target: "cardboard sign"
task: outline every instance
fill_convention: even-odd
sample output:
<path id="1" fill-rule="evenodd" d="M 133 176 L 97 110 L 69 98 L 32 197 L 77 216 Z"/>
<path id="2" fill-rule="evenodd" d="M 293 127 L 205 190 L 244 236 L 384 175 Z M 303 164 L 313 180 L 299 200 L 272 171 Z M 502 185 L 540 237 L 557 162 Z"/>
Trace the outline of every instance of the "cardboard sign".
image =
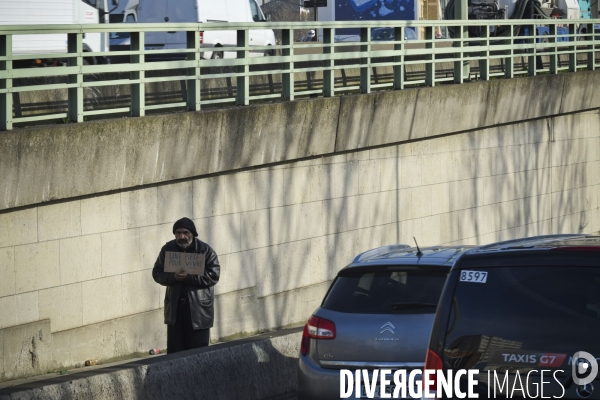
<path id="1" fill-rule="evenodd" d="M 164 272 L 182 272 L 193 275 L 203 275 L 205 266 L 205 255 L 200 253 L 167 252 L 165 254 Z"/>

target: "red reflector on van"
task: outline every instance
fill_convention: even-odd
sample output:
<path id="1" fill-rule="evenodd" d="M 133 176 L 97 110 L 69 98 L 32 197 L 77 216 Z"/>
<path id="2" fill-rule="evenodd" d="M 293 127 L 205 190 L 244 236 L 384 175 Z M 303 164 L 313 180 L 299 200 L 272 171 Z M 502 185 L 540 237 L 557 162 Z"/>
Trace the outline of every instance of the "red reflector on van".
<path id="1" fill-rule="evenodd" d="M 553 248 L 551 250 L 559 251 L 563 251 L 584 252 L 600 252 L 600 246 L 561 246 Z"/>

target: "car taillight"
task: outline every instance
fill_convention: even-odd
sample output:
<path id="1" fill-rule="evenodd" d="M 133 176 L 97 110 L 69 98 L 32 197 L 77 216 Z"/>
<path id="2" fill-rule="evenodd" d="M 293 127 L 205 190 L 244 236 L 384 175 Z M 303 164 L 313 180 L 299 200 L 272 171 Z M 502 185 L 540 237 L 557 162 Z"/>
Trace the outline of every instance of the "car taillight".
<path id="1" fill-rule="evenodd" d="M 308 321 L 306 325 L 308 328 L 308 333 L 311 338 L 322 339 L 334 339 L 336 335 L 335 325 L 332 321 L 322 318 L 315 316 L 311 316 Z"/>
<path id="2" fill-rule="evenodd" d="M 199 43 L 202 44 L 203 44 L 203 33 L 205 32 L 201 31 L 199 33 Z"/>
<path id="3" fill-rule="evenodd" d="M 301 353 L 305 355 L 309 352 L 310 339 L 334 339 L 336 335 L 335 325 L 332 321 L 312 315 L 304 327 L 301 344 Z"/>
<path id="4" fill-rule="evenodd" d="M 439 397 L 436 395 L 438 390 L 435 373 L 432 377 L 434 382 L 428 386 L 430 387 L 425 387 L 425 372 L 428 370 L 433 370 L 437 372 L 442 372 L 443 368 L 443 363 L 439 355 L 432 350 L 428 349 L 425 362 L 425 367 L 424 367 L 422 383 L 424 392 L 435 393 L 435 397 Z"/>

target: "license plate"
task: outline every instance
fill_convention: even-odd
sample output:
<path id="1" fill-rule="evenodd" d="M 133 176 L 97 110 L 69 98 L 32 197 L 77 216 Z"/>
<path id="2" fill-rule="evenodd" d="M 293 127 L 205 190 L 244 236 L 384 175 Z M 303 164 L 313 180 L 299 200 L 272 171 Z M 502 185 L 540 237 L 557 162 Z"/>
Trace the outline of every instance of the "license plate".
<path id="1" fill-rule="evenodd" d="M 396 386 L 392 385 L 387 385 L 385 388 L 385 393 L 390 395 L 390 398 Z M 374 394 L 373 398 L 378 399 L 376 398 L 381 398 L 380 387 L 378 384 L 375 388 Z M 366 387 L 362 385 L 361 390 L 361 398 L 369 398 L 367 395 Z"/>
<path id="2" fill-rule="evenodd" d="M 390 395 L 391 398 L 395 389 L 395 385 L 391 384 L 385 387 L 385 393 Z M 381 398 L 380 386 L 378 384 L 375 388 L 373 399 L 377 399 Z M 361 386 L 361 398 L 365 398 L 365 399 L 369 398 L 367 395 L 366 387 L 364 386 L 365 385 Z M 412 399 L 407 390 L 407 397 L 404 399 Z M 400 390 L 399 394 L 399 398 L 402 399 L 401 394 L 402 393 Z M 417 389 L 415 386 L 415 391 L 416 393 Z"/>

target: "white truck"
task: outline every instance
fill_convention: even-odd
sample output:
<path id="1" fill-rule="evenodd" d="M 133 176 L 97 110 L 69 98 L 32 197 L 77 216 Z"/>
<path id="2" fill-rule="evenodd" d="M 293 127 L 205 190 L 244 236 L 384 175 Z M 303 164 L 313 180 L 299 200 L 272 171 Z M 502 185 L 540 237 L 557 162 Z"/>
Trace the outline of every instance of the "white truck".
<path id="1" fill-rule="evenodd" d="M 110 23 L 133 23 L 137 22 L 137 9 L 139 4 L 139 0 L 121 0 L 117 7 L 110 11 Z"/>
<path id="2" fill-rule="evenodd" d="M 137 11 L 138 23 L 183 23 L 248 22 L 260 24 L 267 21 L 255 0 L 139 0 Z M 203 58 L 236 58 L 236 51 L 227 51 L 227 47 L 235 47 L 237 43 L 236 30 L 226 30 L 222 31 L 202 31 L 200 38 L 201 47 L 207 49 L 201 53 Z M 145 45 L 147 50 L 178 49 L 186 47 L 186 32 L 165 32 L 148 32 L 145 36 Z M 276 45 L 274 32 L 270 29 L 252 29 L 249 33 L 250 46 L 272 46 Z M 275 51 L 269 50 L 250 51 L 251 56 L 273 55 Z"/>
<path id="3" fill-rule="evenodd" d="M 0 25 L 39 25 L 62 24 L 89 24 L 108 23 L 109 4 L 114 7 L 118 5 L 118 0 L 4 0 L 0 0 Z M 60 53 L 67 53 L 67 34 L 29 34 L 31 35 L 13 35 L 13 55 L 56 54 L 56 59 L 44 60 L 32 60 L 37 64 L 46 64 L 60 59 Z M 108 34 L 104 33 L 86 33 L 83 42 L 83 52 L 101 52 L 108 51 L 109 47 Z M 107 58 L 86 57 L 85 62 L 92 64 L 109 62 Z"/>

